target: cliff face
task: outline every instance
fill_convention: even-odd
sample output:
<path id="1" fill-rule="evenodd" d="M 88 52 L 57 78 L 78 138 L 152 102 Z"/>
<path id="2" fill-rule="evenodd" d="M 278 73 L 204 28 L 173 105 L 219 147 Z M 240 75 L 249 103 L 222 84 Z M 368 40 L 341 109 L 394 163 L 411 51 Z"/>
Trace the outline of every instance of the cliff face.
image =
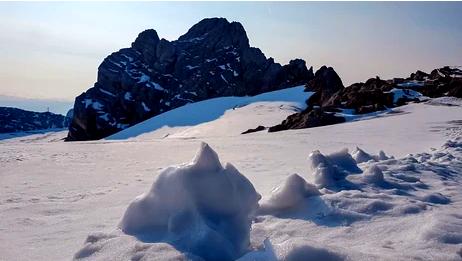
<path id="1" fill-rule="evenodd" d="M 73 118 L 69 128 L 68 140 L 89 140 L 102 138 L 156 115 L 188 103 L 221 96 L 236 96 L 253 95 L 269 91 L 306 83 L 314 77 L 312 67 L 308 70 L 304 61 L 299 59 L 292 60 L 288 65 L 281 66 L 271 58 L 267 59 L 258 48 L 250 47 L 246 32 L 240 23 L 228 21 L 222 18 L 203 19 L 177 40 L 171 42 L 164 39 L 159 39 L 156 31 L 152 29 L 141 32 L 130 48 L 122 49 L 108 56 L 98 68 L 98 78 L 94 86 L 75 99 Z"/>

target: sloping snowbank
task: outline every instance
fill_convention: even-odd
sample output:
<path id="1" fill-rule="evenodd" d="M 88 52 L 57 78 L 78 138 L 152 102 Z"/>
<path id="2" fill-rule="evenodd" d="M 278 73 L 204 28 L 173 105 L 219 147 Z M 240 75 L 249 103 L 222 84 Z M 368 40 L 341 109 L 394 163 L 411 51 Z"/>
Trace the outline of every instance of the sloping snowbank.
<path id="1" fill-rule="evenodd" d="M 118 140 L 132 138 L 147 133 L 152 132 L 163 127 L 177 127 L 192 126 L 207 122 L 213 121 L 224 115 L 226 111 L 245 106 L 253 103 L 262 102 L 284 102 L 285 105 L 291 105 L 303 110 L 306 106 L 305 102 L 312 94 L 312 92 L 304 92 L 304 85 L 296 87 L 270 92 L 254 96 L 238 97 L 221 97 L 188 104 L 159 115 L 117 133 L 106 138 L 108 140 Z M 265 125 L 265 123 L 257 122 L 253 122 L 251 127 L 259 125 Z M 246 130 L 242 129 L 239 133 Z M 280 106 L 284 104 L 277 104 Z"/>

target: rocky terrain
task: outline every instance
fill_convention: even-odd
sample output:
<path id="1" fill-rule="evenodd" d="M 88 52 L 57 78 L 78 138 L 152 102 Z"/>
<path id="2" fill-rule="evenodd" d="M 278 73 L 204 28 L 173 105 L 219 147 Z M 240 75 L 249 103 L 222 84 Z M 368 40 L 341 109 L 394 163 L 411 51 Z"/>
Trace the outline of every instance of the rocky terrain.
<path id="1" fill-rule="evenodd" d="M 67 127 L 66 122 L 66 117 L 62 115 L 58 114 L 54 114 L 49 112 L 36 112 L 28 111 L 20 109 L 8 107 L 0 107 L 0 133 L 6 133 L 28 131 L 47 129 L 56 128 L 63 128 Z"/>
<path id="2" fill-rule="evenodd" d="M 70 125 L 67 140 L 92 140 L 102 138 L 159 114 L 189 103 L 222 96 L 236 96 L 255 95 L 261 93 L 307 83 L 314 78 L 312 67 L 308 70 L 304 60 L 296 59 L 285 65 L 281 65 L 268 58 L 257 48 L 251 47 L 243 26 L 237 22 L 229 22 L 223 18 L 203 19 L 175 41 L 160 39 L 155 30 L 151 29 L 141 32 L 130 48 L 122 49 L 108 56 L 98 68 L 98 78 L 94 86 L 75 99 L 73 119 Z"/>
<path id="3" fill-rule="evenodd" d="M 272 132 L 290 129 L 295 129 L 315 127 L 345 122 L 345 118 L 340 115 L 344 111 L 351 111 L 356 114 L 364 114 L 376 112 L 403 105 L 411 101 L 418 102 L 426 97 L 435 98 L 445 96 L 451 96 L 462 98 L 462 70 L 456 67 L 445 67 L 433 70 L 430 74 L 420 71 L 413 73 L 406 79 L 400 78 L 396 78 L 389 80 L 383 80 L 378 77 L 369 79 L 365 82 L 355 83 L 347 87 L 344 87 L 340 78 L 332 67 L 323 66 L 315 73 L 315 77 L 306 86 L 306 91 L 316 92 L 307 101 L 308 106 L 304 111 L 291 115 L 280 124 L 269 128 L 268 131 Z"/>

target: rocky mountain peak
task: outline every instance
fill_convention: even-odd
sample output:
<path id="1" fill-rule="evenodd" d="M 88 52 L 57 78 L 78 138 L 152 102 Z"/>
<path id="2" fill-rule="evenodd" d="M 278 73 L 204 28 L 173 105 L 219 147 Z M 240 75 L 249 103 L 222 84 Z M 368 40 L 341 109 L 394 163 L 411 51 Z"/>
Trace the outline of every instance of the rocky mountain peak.
<path id="1" fill-rule="evenodd" d="M 157 33 L 154 29 L 147 29 L 139 34 L 135 41 L 132 44 L 132 48 L 136 49 L 134 50 L 142 51 L 146 49 L 152 48 L 156 48 L 157 45 L 160 40 Z"/>
<path id="2" fill-rule="evenodd" d="M 250 47 L 246 32 L 239 22 L 229 22 L 223 18 L 207 18 L 196 24 L 177 40 L 171 41 L 160 39 L 155 30 L 151 29 L 141 32 L 130 48 L 124 48 L 106 57 L 98 69 L 98 79 L 94 86 L 76 98 L 72 123 L 69 128 L 68 140 L 81 140 L 100 139 L 153 116 L 189 103 L 222 96 L 237 96 L 252 95 L 306 83 L 314 77 L 312 69 L 308 70 L 305 61 L 296 58 L 284 66 L 265 56 L 258 48 Z"/>
<path id="3" fill-rule="evenodd" d="M 205 18 L 189 29 L 187 33 L 181 36 L 178 40 L 180 42 L 193 42 L 202 41 L 206 43 L 205 47 L 213 48 L 217 50 L 221 48 L 232 46 L 238 48 L 249 48 L 249 40 L 243 26 L 238 22 L 228 22 L 228 20 L 224 18 Z"/>

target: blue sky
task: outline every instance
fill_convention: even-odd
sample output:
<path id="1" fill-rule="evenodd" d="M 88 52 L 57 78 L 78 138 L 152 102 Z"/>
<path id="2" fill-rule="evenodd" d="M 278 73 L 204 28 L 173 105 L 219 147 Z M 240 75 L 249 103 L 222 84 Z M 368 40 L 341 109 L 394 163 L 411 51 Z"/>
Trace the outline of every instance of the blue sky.
<path id="1" fill-rule="evenodd" d="M 0 57 L 2 61 L 0 73 L 0 95 L 5 95 L 34 98 L 70 100 L 93 85 L 96 79 L 97 67 L 108 54 L 130 45 L 140 31 L 150 28 L 156 29 L 160 37 L 173 40 L 185 32 L 194 24 L 206 17 L 224 17 L 231 21 L 240 21 L 246 29 L 251 45 L 261 48 L 264 53 L 278 62 L 285 63 L 294 58 L 303 58 L 316 69 L 325 64 L 334 67 L 346 84 L 364 80 L 377 75 L 382 77 L 405 76 L 418 69 L 427 71 L 443 65 L 462 65 L 462 3 L 454 2 L 295 2 L 118 2 L 50 2 L 46 3 L 28 2 L 0 2 Z"/>

